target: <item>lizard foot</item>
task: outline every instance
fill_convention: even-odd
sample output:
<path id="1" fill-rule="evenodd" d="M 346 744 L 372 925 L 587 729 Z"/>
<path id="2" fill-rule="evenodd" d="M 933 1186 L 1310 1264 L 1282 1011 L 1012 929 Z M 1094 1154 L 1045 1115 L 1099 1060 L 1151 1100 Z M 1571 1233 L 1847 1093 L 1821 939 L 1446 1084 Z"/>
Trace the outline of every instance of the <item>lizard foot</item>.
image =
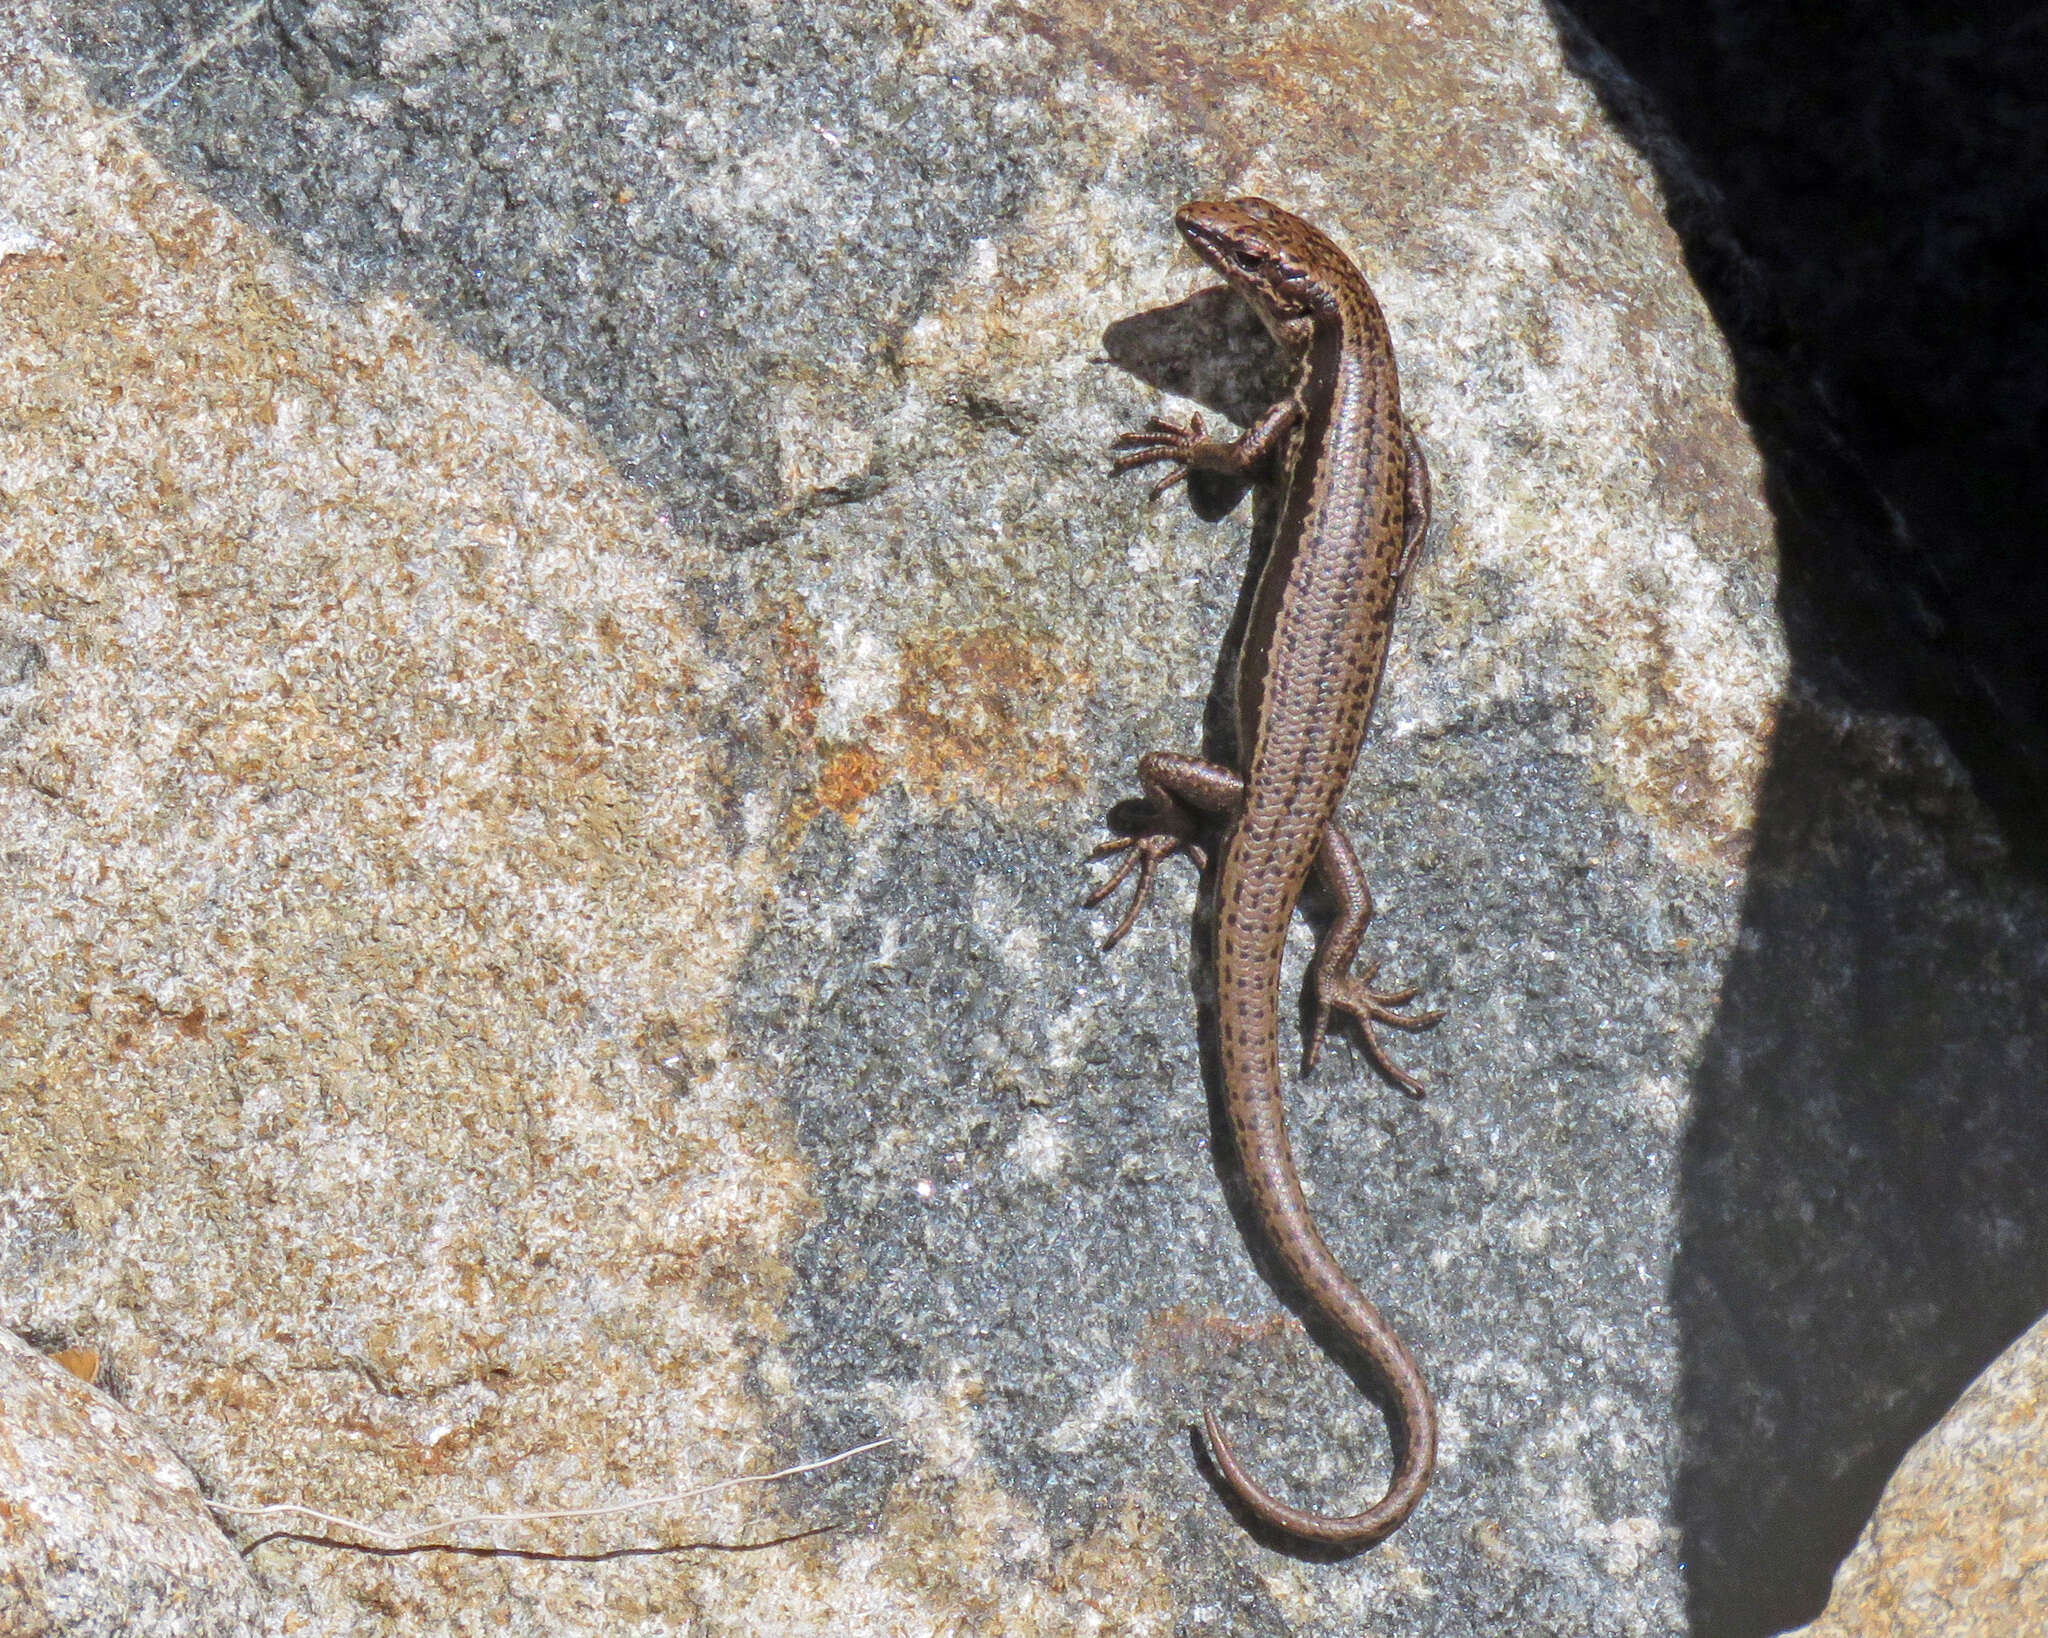
<path id="1" fill-rule="evenodd" d="M 1155 498 L 1188 477 L 1194 451 L 1211 445 L 1202 415 L 1195 413 L 1184 426 L 1159 416 L 1150 417 L 1145 428 L 1120 434 L 1112 443 L 1112 472 L 1118 474 L 1149 464 L 1171 462 L 1175 468 L 1152 486 L 1149 498 Z"/>
<path id="2" fill-rule="evenodd" d="M 1369 1058 L 1380 1073 L 1411 1097 L 1422 1098 L 1427 1091 L 1423 1084 L 1391 1061 L 1374 1030 L 1376 1022 L 1409 1031 L 1431 1028 L 1446 1015 L 1440 1010 L 1410 1012 L 1400 1011 L 1420 993 L 1419 987 L 1383 992 L 1370 988 L 1379 968 L 1375 962 L 1362 977 L 1332 976 L 1317 979 L 1310 1039 L 1305 1057 L 1304 1072 L 1312 1070 L 1320 1054 L 1332 1012 L 1340 1012 L 1355 1022 Z"/>
<path id="3" fill-rule="evenodd" d="M 1123 854 L 1122 862 L 1109 879 L 1089 893 L 1081 903 L 1091 909 L 1117 891 L 1136 868 L 1138 877 L 1127 911 L 1101 945 L 1105 950 L 1115 947 L 1131 929 L 1149 895 L 1160 862 L 1178 852 L 1186 852 L 1199 869 L 1207 870 L 1207 853 L 1188 836 L 1171 830 L 1155 830 L 1132 836 L 1115 837 L 1098 845 L 1090 854 L 1091 861 Z"/>

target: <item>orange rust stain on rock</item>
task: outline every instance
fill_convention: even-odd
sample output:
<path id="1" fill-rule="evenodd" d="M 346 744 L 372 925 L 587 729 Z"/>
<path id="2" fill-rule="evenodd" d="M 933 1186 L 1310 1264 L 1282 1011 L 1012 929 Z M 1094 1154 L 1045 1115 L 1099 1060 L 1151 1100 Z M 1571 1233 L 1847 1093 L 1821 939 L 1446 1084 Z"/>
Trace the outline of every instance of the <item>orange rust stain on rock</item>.
<path id="1" fill-rule="evenodd" d="M 1306 1336 L 1297 1322 L 1281 1312 L 1250 1322 L 1236 1321 L 1220 1313 L 1177 1306 L 1156 1313 L 1145 1323 L 1139 1352 L 1150 1363 L 1161 1364 L 1171 1360 L 1204 1360 L 1245 1349 L 1264 1351 L 1278 1342 Z"/>
<path id="2" fill-rule="evenodd" d="M 865 747 L 852 747 L 839 752 L 828 760 L 818 778 L 819 803 L 850 820 L 882 784 L 887 770 L 881 758 Z"/>
<path id="3" fill-rule="evenodd" d="M 4 287 L 15 280 L 63 267 L 66 261 L 59 251 L 45 249 L 17 251 L 0 259 L 0 287 Z"/>
<path id="4" fill-rule="evenodd" d="M 74 1376 L 87 1383 L 96 1383 L 100 1372 L 101 1357 L 97 1349 L 82 1346 L 58 1349 L 49 1356 Z"/>
<path id="5" fill-rule="evenodd" d="M 807 736 L 815 733 L 818 712 L 826 699 L 814 637 L 815 625 L 798 606 L 785 606 L 778 625 L 776 646 L 780 662 L 776 691 L 788 730 Z"/>
<path id="6" fill-rule="evenodd" d="M 1635 785 L 1640 805 L 1676 833 L 1697 838 L 1704 855 L 1732 868 L 1741 868 L 1753 841 L 1753 826 L 1730 823 L 1722 793 L 1724 781 L 1711 747 L 1698 738 L 1668 737 L 1652 718 L 1628 723 L 1620 738 L 1651 777 Z"/>
<path id="7" fill-rule="evenodd" d="M 163 257 L 180 271 L 191 271 L 203 265 L 226 236 L 222 220 L 213 208 L 194 200 L 179 187 L 144 180 L 131 191 L 130 200 L 135 219 Z"/>
<path id="8" fill-rule="evenodd" d="M 1063 703 L 1083 698 L 1087 682 L 1060 662 L 1053 639 L 996 628 L 938 633 L 912 642 L 904 648 L 901 689 L 890 723 L 901 735 L 898 766 L 907 783 L 945 801 L 957 801 L 974 789 L 996 796 L 1078 790 L 1080 780 L 1070 758 L 1071 735 L 1058 724 Z"/>
<path id="9" fill-rule="evenodd" d="M 1381 151 L 1450 137 L 1440 122 L 1416 118 L 1418 109 L 1464 107 L 1487 88 L 1469 53 L 1447 48 L 1445 40 L 1487 32 L 1489 25 L 1448 6 L 1426 31 L 1396 10 L 1335 16 L 1305 23 L 1298 7 L 1257 1 L 1231 7 L 1143 3 L 1111 7 L 1088 0 L 1035 0 L 1020 11 L 1025 30 L 1052 45 L 1062 61 L 1084 56 L 1106 75 L 1138 92 L 1160 97 L 1220 147 L 1229 166 L 1241 165 L 1252 155 L 1246 132 L 1314 132 L 1318 142 L 1379 159 Z M 1279 118 L 1254 124 L 1241 116 L 1247 105 L 1279 110 Z"/>
<path id="10" fill-rule="evenodd" d="M 1685 839 L 1687 855 L 1738 870 L 1746 863 L 1753 841 L 1754 768 L 1729 765 L 1728 748 L 1702 727 L 1707 718 L 1697 703 L 1686 698 L 1687 674 L 1664 627 L 1651 623 L 1637 629 L 1649 658 L 1629 676 L 1629 698 L 1618 712 L 1613 731 L 1618 777 L 1628 805 L 1659 823 L 1673 839 Z M 1766 704 L 1748 736 L 1750 744 L 1768 745 L 1775 735 L 1776 709 Z"/>

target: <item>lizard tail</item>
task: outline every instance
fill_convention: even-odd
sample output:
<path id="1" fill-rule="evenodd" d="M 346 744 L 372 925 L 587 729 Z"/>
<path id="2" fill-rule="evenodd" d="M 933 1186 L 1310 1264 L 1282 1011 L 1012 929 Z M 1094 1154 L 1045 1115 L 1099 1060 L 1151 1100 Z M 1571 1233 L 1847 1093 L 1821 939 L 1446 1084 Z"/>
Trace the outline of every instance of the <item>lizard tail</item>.
<path id="1" fill-rule="evenodd" d="M 1434 1473 L 1437 1434 L 1434 1402 L 1414 1358 L 1394 1328 L 1344 1271 L 1319 1234 L 1300 1186 L 1284 1126 L 1279 1070 L 1271 1026 L 1261 1030 L 1256 988 L 1242 1021 L 1251 1028 L 1224 1028 L 1228 1118 L 1253 1209 L 1265 1239 L 1296 1284 L 1316 1319 L 1341 1338 L 1344 1349 L 1369 1369 L 1393 1446 L 1394 1473 L 1380 1501 L 1354 1516 L 1312 1513 L 1283 1502 L 1250 1478 L 1230 1448 L 1213 1410 L 1204 1410 L 1204 1432 L 1223 1484 L 1246 1513 L 1269 1530 L 1301 1544 L 1345 1555 L 1376 1545 L 1402 1525 L 1419 1503 Z"/>
<path id="2" fill-rule="evenodd" d="M 1262 1526 L 1295 1542 L 1343 1554 L 1356 1553 L 1379 1543 L 1401 1526 L 1414 1511 L 1430 1484 L 1435 1465 L 1436 1421 L 1432 1398 L 1408 1350 L 1370 1302 L 1352 1288 L 1357 1305 L 1372 1316 L 1373 1333 L 1369 1341 L 1347 1323 L 1347 1336 L 1377 1367 L 1385 1390 L 1384 1407 L 1393 1446 L 1395 1470 L 1385 1493 L 1372 1507 L 1351 1516 L 1318 1514 L 1284 1503 L 1250 1477 L 1226 1441 L 1214 1408 L 1203 1409 L 1203 1429 L 1215 1467 L 1238 1505 Z"/>

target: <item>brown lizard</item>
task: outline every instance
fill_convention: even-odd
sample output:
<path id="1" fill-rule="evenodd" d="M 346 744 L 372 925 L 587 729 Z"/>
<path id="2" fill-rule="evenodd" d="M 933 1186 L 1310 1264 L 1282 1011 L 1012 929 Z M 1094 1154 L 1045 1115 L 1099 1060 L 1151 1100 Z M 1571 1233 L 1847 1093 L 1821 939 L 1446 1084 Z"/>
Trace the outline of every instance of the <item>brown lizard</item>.
<path id="1" fill-rule="evenodd" d="M 1308 1212 L 1286 1135 L 1281 1092 L 1278 1000 L 1287 927 L 1312 870 L 1334 897 L 1339 913 L 1319 943 L 1309 978 L 1312 1013 L 1305 1067 L 1314 1067 L 1333 1011 L 1351 1017 L 1375 1066 L 1411 1096 L 1423 1088 L 1388 1058 L 1373 1027 L 1425 1028 L 1441 1014 L 1402 1012 L 1418 991 L 1379 992 L 1349 971 L 1373 910 L 1357 854 L 1335 816 L 1364 739 L 1386 658 L 1401 584 L 1426 534 L 1430 505 L 1427 467 L 1402 414 L 1390 336 L 1375 298 L 1354 263 L 1318 228 L 1261 198 L 1185 204 L 1175 217 L 1184 238 L 1254 309 L 1297 364 L 1290 391 L 1231 443 L 1209 437 L 1198 414 L 1184 427 L 1160 418 L 1115 440 L 1114 471 L 1171 462 L 1154 496 L 1196 471 L 1272 485 L 1279 519 L 1237 660 L 1238 769 L 1188 756 L 1153 751 L 1139 763 L 1144 796 L 1111 816 L 1121 835 L 1096 848 L 1093 858 L 1124 855 L 1118 870 L 1085 901 L 1097 905 L 1137 871 L 1131 903 L 1104 948 L 1130 931 L 1162 860 L 1184 851 L 1206 872 L 1205 837 L 1224 826 L 1214 886 L 1218 1042 L 1226 1119 L 1257 1225 L 1303 1296 L 1371 1370 L 1385 1406 L 1396 1466 L 1386 1494 L 1365 1512 L 1339 1518 L 1284 1504 L 1244 1473 L 1210 1408 L 1203 1423 L 1217 1469 L 1238 1502 L 1270 1531 L 1325 1551 L 1356 1552 L 1385 1538 L 1414 1511 L 1434 1472 L 1435 1406 L 1407 1346 L 1337 1263 Z"/>

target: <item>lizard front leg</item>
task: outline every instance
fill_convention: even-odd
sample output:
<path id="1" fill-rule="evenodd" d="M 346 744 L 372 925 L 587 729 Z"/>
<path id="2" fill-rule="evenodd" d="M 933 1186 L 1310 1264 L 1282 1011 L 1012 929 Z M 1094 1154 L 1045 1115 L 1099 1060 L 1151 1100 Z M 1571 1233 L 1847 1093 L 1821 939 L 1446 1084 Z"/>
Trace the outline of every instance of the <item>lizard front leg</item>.
<path id="1" fill-rule="evenodd" d="M 1300 404 L 1291 396 L 1280 399 L 1234 441 L 1209 437 L 1201 414 L 1192 414 L 1185 426 L 1158 416 L 1151 417 L 1143 429 L 1121 433 L 1113 442 L 1112 470 L 1117 474 L 1150 464 L 1171 462 L 1175 468 L 1153 485 L 1150 495 L 1155 498 L 1197 470 L 1252 482 L 1269 477 L 1277 470 L 1289 434 L 1301 416 Z"/>

